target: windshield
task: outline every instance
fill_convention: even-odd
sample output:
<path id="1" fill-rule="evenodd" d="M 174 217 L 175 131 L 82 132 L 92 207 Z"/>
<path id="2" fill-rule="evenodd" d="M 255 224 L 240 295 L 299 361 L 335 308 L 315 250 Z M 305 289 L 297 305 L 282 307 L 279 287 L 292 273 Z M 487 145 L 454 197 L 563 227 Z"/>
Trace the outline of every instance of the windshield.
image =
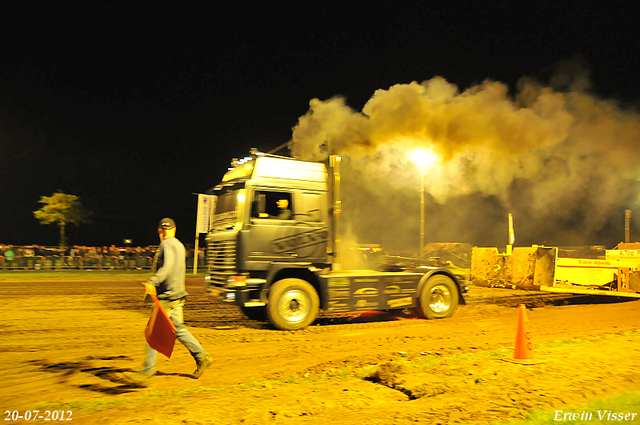
<path id="1" fill-rule="evenodd" d="M 241 210 L 243 209 L 245 194 L 245 190 L 240 188 L 244 185 L 236 185 L 233 187 L 226 187 L 226 192 L 216 195 L 218 196 L 215 213 L 211 222 L 212 231 L 221 230 L 228 230 L 233 228 L 236 226 L 238 218 L 242 216 Z"/>
<path id="2" fill-rule="evenodd" d="M 237 203 L 238 191 L 232 191 L 224 194 L 218 197 L 215 213 L 216 215 L 232 211 L 236 211 L 235 210 Z"/>

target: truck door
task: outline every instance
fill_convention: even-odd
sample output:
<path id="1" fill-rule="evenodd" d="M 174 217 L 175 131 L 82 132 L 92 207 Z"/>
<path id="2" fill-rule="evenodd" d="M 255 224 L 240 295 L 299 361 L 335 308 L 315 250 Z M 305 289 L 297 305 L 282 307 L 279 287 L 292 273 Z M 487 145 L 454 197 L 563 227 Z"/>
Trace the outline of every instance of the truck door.
<path id="1" fill-rule="evenodd" d="M 264 269 L 267 263 L 274 261 L 303 261 L 316 262 L 325 257 L 328 233 L 322 207 L 322 195 L 292 191 L 256 188 L 253 192 L 251 202 L 250 224 L 242 238 L 243 249 L 247 256 L 247 265 L 249 269 Z"/>

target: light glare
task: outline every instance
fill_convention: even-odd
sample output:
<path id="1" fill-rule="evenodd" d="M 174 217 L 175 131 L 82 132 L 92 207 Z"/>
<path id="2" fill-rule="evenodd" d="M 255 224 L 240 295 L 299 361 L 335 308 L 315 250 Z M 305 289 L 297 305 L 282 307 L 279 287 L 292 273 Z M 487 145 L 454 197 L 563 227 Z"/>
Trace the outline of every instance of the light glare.
<path id="1" fill-rule="evenodd" d="M 423 166 L 435 162 L 438 158 L 438 156 L 430 150 L 422 148 L 420 148 L 413 151 L 412 156 L 413 161 L 419 166 Z"/>

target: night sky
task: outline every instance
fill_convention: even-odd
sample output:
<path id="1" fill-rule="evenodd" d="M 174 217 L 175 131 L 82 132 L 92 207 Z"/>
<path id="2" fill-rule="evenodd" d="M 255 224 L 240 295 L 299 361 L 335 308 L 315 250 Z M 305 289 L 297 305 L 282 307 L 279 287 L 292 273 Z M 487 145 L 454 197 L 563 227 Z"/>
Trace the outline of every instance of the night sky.
<path id="1" fill-rule="evenodd" d="M 186 243 L 194 243 L 196 198 L 192 193 L 205 191 L 219 182 L 232 157 L 245 157 L 253 146 L 266 153 L 291 139 L 292 129 L 309 108 L 309 100 L 343 96 L 351 108 L 359 111 L 375 91 L 401 83 L 420 82 L 439 76 L 463 89 L 488 79 L 506 83 L 513 91 L 522 76 L 549 82 L 560 63 L 575 62 L 589 72 L 592 93 L 599 98 L 615 99 L 625 108 L 637 111 L 640 94 L 640 35 L 638 14 L 628 9 L 632 2 L 503 2 L 374 1 L 316 2 L 263 1 L 159 2 L 34 2 L 22 0 L 0 2 L 0 243 L 57 245 L 58 227 L 40 225 L 31 213 L 40 207 L 38 200 L 59 190 L 79 196 L 84 206 L 95 213 L 93 226 L 68 227 L 69 243 L 86 245 L 121 244 L 124 238 L 132 238 L 134 245 L 158 244 L 155 226 L 160 218 L 171 215 L 178 224 L 178 236 Z"/>

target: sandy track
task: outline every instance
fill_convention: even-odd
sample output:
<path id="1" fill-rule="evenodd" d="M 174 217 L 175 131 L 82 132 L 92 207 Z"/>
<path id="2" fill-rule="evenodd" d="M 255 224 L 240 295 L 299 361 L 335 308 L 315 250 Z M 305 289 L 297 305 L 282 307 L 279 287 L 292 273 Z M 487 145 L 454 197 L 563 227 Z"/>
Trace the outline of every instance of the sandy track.
<path id="1" fill-rule="evenodd" d="M 89 281 L 72 279 L 2 281 L 7 322 L 0 343 L 0 371 L 3 377 L 0 400 L 3 411 L 51 408 L 72 410 L 75 423 L 181 423 L 350 423 L 477 422 L 521 417 L 534 410 L 553 411 L 564 406 L 640 388 L 640 373 L 635 359 L 640 358 L 640 301 L 602 303 L 588 297 L 561 299 L 545 295 L 497 289 L 472 288 L 466 304 L 451 319 L 432 321 L 385 314 L 322 316 L 314 326 L 300 332 L 283 332 L 244 318 L 236 308 L 212 303 L 204 294 L 204 281 L 195 277 L 188 280 L 189 299 L 185 312 L 186 323 L 217 362 L 199 381 L 188 377 L 195 367 L 187 351 L 178 344 L 170 361 L 161 357 L 158 366 L 160 372 L 144 389 L 122 379 L 122 372 L 136 369 L 142 361 L 143 333 L 149 307 L 141 304 L 142 288 L 137 277 L 98 275 Z M 546 362 L 537 366 L 512 365 L 499 359 L 512 354 L 517 318 L 517 304 L 526 301 L 536 354 Z"/>

